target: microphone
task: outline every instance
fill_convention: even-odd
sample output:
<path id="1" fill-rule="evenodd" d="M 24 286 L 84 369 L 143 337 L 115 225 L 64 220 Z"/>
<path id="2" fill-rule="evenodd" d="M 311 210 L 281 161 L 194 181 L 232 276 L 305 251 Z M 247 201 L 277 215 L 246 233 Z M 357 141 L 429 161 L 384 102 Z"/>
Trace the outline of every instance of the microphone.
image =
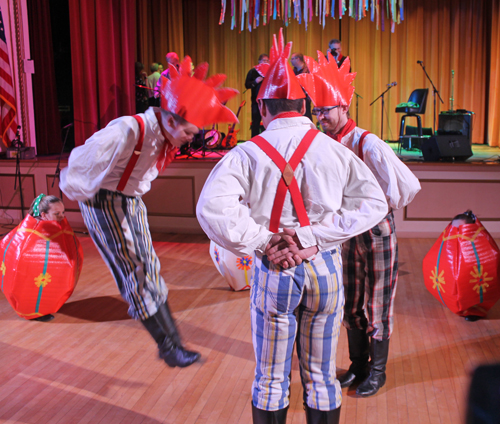
<path id="1" fill-rule="evenodd" d="M 61 129 L 67 129 L 74 125 L 75 124 L 71 123 L 69 124 L 68 124 Z"/>
<path id="2" fill-rule="evenodd" d="M 397 85 L 397 82 L 393 82 L 389 84 L 387 84 L 387 87 L 392 87 Z"/>
<path id="3" fill-rule="evenodd" d="M 424 62 L 421 61 L 417 61 L 418 64 L 422 64 Z"/>

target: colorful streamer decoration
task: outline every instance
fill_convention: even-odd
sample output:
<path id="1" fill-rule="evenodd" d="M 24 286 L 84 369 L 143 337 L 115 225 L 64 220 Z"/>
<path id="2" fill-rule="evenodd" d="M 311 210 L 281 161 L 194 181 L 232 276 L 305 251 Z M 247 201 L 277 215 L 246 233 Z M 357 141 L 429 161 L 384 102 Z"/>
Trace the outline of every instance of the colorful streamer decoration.
<path id="1" fill-rule="evenodd" d="M 396 24 L 400 24 L 404 19 L 404 0 L 336 0 L 299 0 L 239 0 L 221 0 L 221 10 L 219 25 L 224 24 L 227 5 L 227 1 L 231 2 L 230 9 L 231 29 L 235 29 L 239 21 L 240 32 L 244 30 L 246 26 L 249 31 L 258 27 L 261 21 L 265 26 L 272 20 L 283 20 L 283 25 L 287 27 L 291 19 L 296 19 L 300 25 L 304 22 L 306 30 L 313 17 L 317 17 L 320 25 L 324 28 L 326 23 L 326 18 L 330 16 L 335 19 L 335 11 L 340 19 L 347 14 L 357 21 L 370 15 L 371 22 L 376 21 L 377 29 L 385 30 L 385 20 L 390 21 L 391 32 L 394 32 Z"/>

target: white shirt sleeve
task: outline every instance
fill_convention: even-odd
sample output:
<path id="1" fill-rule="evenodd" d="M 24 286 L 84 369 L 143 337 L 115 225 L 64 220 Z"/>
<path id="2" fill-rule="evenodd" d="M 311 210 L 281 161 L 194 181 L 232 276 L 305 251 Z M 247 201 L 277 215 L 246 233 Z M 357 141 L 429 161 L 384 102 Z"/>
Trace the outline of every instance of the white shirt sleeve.
<path id="1" fill-rule="evenodd" d="M 402 208 L 410 203 L 421 188 L 419 181 L 407 166 L 399 159 L 390 146 L 381 141 L 379 143 L 376 136 L 370 135 L 366 137 L 366 142 L 363 151 L 365 163 L 373 173 L 385 194 L 390 207 L 395 210 Z"/>
<path id="2" fill-rule="evenodd" d="M 352 153 L 347 169 L 347 173 L 343 189 L 340 209 L 326 213 L 321 221 L 310 226 L 295 228 L 301 244 L 306 248 L 317 244 L 320 251 L 328 250 L 341 243 L 368 230 L 379 223 L 388 214 L 388 206 L 384 194 L 368 167 L 356 156 Z M 316 242 L 307 234 L 310 230 Z"/>
<path id="3" fill-rule="evenodd" d="M 242 200 L 250 188 L 251 183 L 248 178 L 248 162 L 237 148 L 224 156 L 214 168 L 205 183 L 197 205 L 197 218 L 202 228 L 211 240 L 237 255 L 252 255 L 256 249 L 262 253 L 272 234 L 267 228 L 257 223 L 250 214 L 250 205 L 243 204 Z"/>
<path id="4" fill-rule="evenodd" d="M 112 121 L 108 126 L 97 132 L 82 145 L 72 150 L 67 166 L 61 172 L 60 188 L 69 199 L 79 201 L 84 201 L 93 197 L 100 189 L 105 178 L 113 169 L 124 153 L 128 158 L 132 153 L 139 130 L 138 126 L 133 117 L 127 117 Z M 128 125 L 122 121 L 127 120 Z"/>

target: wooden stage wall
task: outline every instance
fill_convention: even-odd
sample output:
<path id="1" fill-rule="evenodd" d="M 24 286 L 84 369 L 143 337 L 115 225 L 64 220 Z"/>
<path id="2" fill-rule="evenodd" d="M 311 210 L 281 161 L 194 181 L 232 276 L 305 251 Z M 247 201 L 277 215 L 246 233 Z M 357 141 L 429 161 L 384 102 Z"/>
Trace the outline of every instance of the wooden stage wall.
<path id="1" fill-rule="evenodd" d="M 453 216 L 468 209 L 473 210 L 493 236 L 500 238 L 500 165 L 490 164 L 407 162 L 408 166 L 420 180 L 422 189 L 408 207 L 395 212 L 397 232 L 399 237 L 437 237 L 444 229 Z M 149 223 L 153 231 L 176 233 L 203 233 L 196 219 L 195 210 L 197 201 L 206 179 L 217 160 L 176 160 L 153 182 L 151 191 L 143 197 L 148 209 Z M 25 214 L 33 198 L 40 193 L 60 195 L 57 182 L 52 186 L 57 161 L 48 161 L 26 160 L 21 162 L 22 184 L 24 196 Z M 18 223 L 20 218 L 20 199 L 18 191 L 14 191 L 15 161 L 2 160 L 0 164 L 0 185 L 1 189 L 0 210 L 0 224 Z M 83 229 L 84 225 L 77 203 L 63 197 L 67 212 L 67 217 L 72 227 Z M 62 163 L 61 168 L 65 167 L 67 163 Z"/>

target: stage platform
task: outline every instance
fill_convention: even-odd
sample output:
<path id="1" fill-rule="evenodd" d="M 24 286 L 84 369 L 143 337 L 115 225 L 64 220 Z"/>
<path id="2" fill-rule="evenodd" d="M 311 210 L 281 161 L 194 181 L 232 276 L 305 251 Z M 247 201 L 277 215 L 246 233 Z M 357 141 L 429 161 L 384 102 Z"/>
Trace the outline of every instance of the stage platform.
<path id="1" fill-rule="evenodd" d="M 402 150 L 399 156 L 421 181 L 422 189 L 408 207 L 395 212 L 396 224 L 399 237 L 436 237 L 441 233 L 453 216 L 468 209 L 472 210 L 495 237 L 500 237 L 500 152 L 500 148 L 481 145 L 472 145 L 473 156 L 463 162 L 425 162 L 419 150 Z M 227 151 L 200 150 L 190 155 L 179 156 L 152 184 L 152 190 L 143 197 L 148 209 L 149 221 L 152 231 L 182 234 L 198 234 L 202 232 L 196 218 L 196 203 L 202 188 L 211 170 Z M 25 214 L 31 202 L 40 192 L 62 196 L 57 183 L 53 182 L 59 156 L 52 156 L 20 161 Z M 15 190 L 16 161 L 12 159 L 0 159 L 0 225 L 4 226 L 5 232 L 21 220 L 21 203 L 18 186 Z M 84 225 L 77 203 L 63 197 L 69 222 L 75 229 L 83 229 Z M 67 153 L 61 162 L 61 169 L 67 165 Z M 398 143 L 389 143 L 397 153 Z"/>

